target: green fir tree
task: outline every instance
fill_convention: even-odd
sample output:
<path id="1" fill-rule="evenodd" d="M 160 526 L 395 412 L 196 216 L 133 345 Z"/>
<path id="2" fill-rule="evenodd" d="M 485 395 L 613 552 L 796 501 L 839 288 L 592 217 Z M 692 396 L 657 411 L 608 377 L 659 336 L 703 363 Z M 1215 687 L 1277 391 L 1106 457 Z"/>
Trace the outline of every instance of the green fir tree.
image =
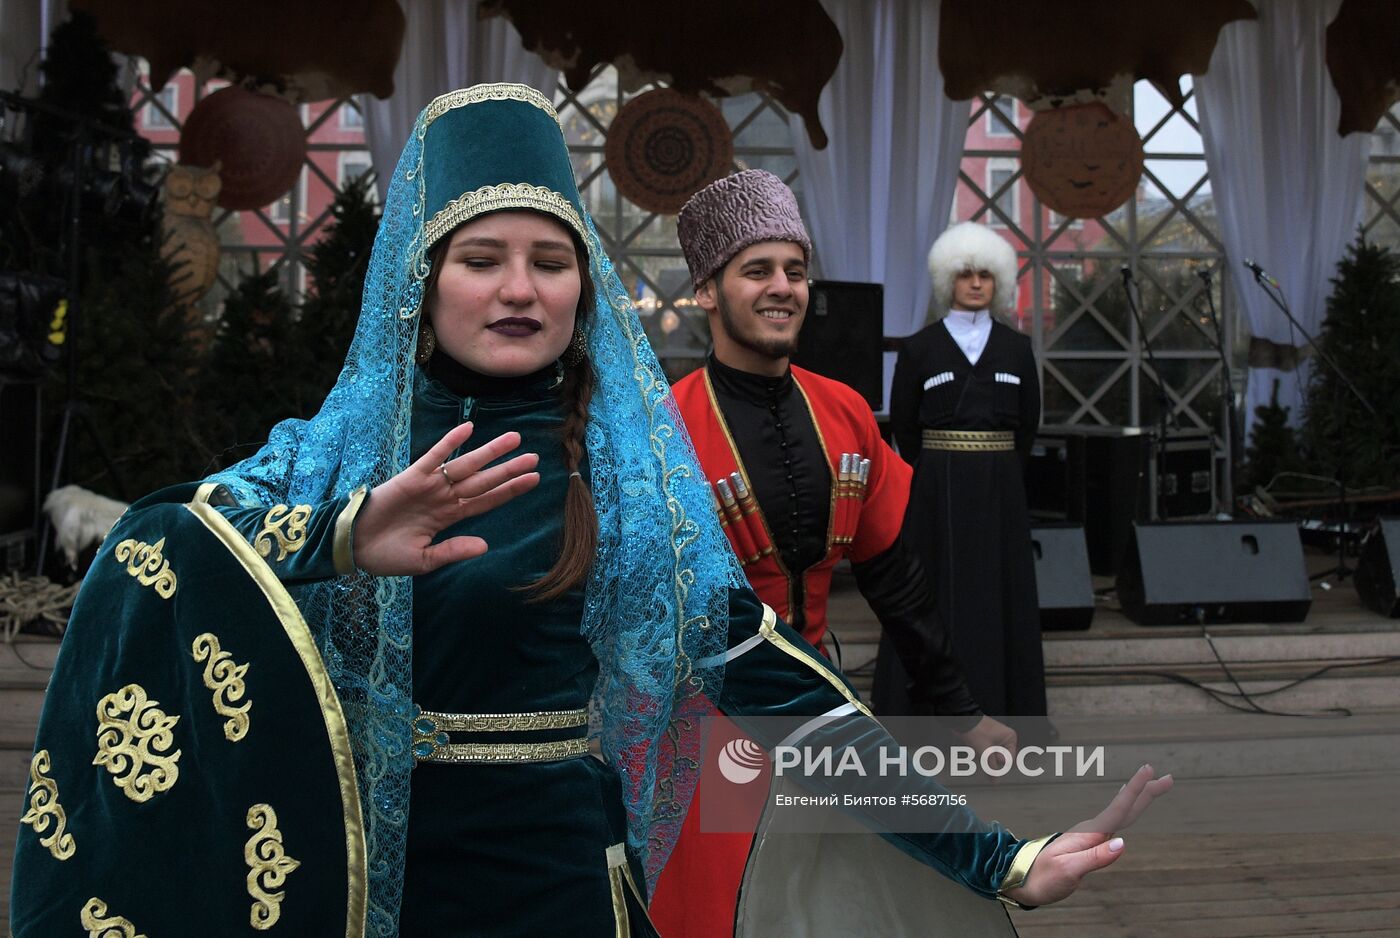
<path id="1" fill-rule="evenodd" d="M 350 345 L 359 315 L 368 264 L 379 222 L 379 213 L 370 198 L 371 181 L 365 176 L 349 180 L 338 194 L 332 208 L 333 219 L 310 251 L 306 264 L 311 283 L 297 322 L 296 343 L 305 358 L 303 372 L 302 411 L 307 417 L 316 411 L 338 376 Z"/>
<path id="2" fill-rule="evenodd" d="M 1400 256 L 1384 247 L 1357 238 L 1339 264 L 1318 345 L 1343 370 L 1376 411 L 1372 414 L 1334 370 L 1315 358 L 1309 363 L 1312 371 L 1303 423 L 1303 441 L 1311 470 L 1343 481 L 1350 488 L 1377 486 L 1392 488 L 1400 486 L 1400 359 Z"/>
<path id="3" fill-rule="evenodd" d="M 117 81 L 117 70 L 89 15 L 77 13 L 53 31 L 42 68 L 46 83 L 39 102 L 50 110 L 33 120 L 32 152 L 44 166 L 43 181 L 16 203 L 4 205 L 8 261 L 20 270 L 70 279 L 74 244 L 69 220 L 76 200 L 79 211 L 78 284 L 68 283 L 70 309 L 64 350 L 75 371 L 74 412 L 87 417 L 71 423 L 67 443 L 69 470 L 63 479 L 109 495 L 131 498 L 191 475 L 200 466 L 199 454 L 184 437 L 197 352 L 189 325 L 167 285 L 172 269 L 160 256 L 160 211 L 140 196 L 151 194 L 152 177 L 144 164 L 150 146 L 135 133 L 133 114 Z M 47 434 L 45 457 L 54 457 L 62 409 L 69 400 L 66 357 L 52 370 L 45 393 Z M 75 162 L 84 185 L 75 187 Z"/>
<path id="4" fill-rule="evenodd" d="M 283 419 L 305 416 L 302 372 L 307 360 L 296 347 L 294 308 L 279 287 L 276 268 L 244 279 L 225 299 L 222 318 L 202 365 L 197 405 L 205 431 L 203 435 L 214 453 L 208 471 L 224 468 L 258 450 L 273 425 Z"/>

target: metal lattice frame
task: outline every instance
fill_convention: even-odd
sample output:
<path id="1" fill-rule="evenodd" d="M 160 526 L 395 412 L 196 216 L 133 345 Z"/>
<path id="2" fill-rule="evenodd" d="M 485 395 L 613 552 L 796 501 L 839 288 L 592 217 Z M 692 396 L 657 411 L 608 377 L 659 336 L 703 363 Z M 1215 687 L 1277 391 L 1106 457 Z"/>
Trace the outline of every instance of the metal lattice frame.
<path id="1" fill-rule="evenodd" d="M 676 216 L 649 212 L 628 201 L 611 183 L 606 166 L 606 139 L 611 120 L 627 101 L 657 86 L 649 85 L 628 93 L 619 88 L 613 66 L 597 66 L 587 87 L 576 93 L 560 82 L 554 103 L 564 126 L 580 189 L 592 212 L 602 240 L 619 273 L 639 303 L 639 313 L 657 354 L 673 379 L 691 370 L 705 355 L 709 346 L 708 321 L 695 303 L 688 276 L 661 277 L 663 271 L 684 271 L 686 265 L 675 234 Z M 788 112 L 768 95 L 757 93 L 715 101 L 725 114 L 735 138 L 734 157 L 730 172 L 758 166 L 772 170 L 797 190 L 798 174 L 793 147 L 786 131 Z M 751 140 L 763 120 L 775 131 L 779 120 L 783 129 L 772 144 Z"/>
<path id="2" fill-rule="evenodd" d="M 1362 231 L 1367 241 L 1389 247 L 1393 251 L 1400 251 L 1400 104 L 1395 104 L 1380 120 L 1373 134 L 1365 190 Z"/>
<path id="3" fill-rule="evenodd" d="M 306 276 L 305 259 L 332 216 L 329 200 L 313 217 L 304 217 L 310 175 L 314 175 L 334 194 L 342 186 L 313 161 L 312 154 L 328 152 L 362 154 L 367 165 L 371 162 L 365 141 L 327 142 L 315 139 L 315 135 L 347 107 L 359 113 L 359 105 L 352 97 L 331 102 L 315 119 L 308 122 L 308 107 L 299 108 L 307 138 L 307 153 L 297 182 L 285 197 L 293 207 L 283 222 L 273 218 L 274 203 L 252 210 L 270 244 L 250 244 L 244 241 L 240 213 L 229 209 L 216 209 L 212 221 L 221 238 L 222 258 L 216 284 L 202 304 L 211 315 L 216 315 L 222 297 L 236 288 L 236 280 L 253 272 L 276 270 L 284 293 L 298 301 L 304 291 Z M 146 80 L 146 70 L 141 67 L 134 80 L 131 107 L 137 113 L 147 106 L 161 113 L 171 126 L 158 129 L 163 133 L 183 131 L 183 118 L 203 98 L 224 86 L 224 82 L 193 82 L 193 100 L 181 103 L 173 114 Z M 152 141 L 155 159 L 175 163 L 178 143 Z"/>
<path id="4" fill-rule="evenodd" d="M 1185 192 L 1176 193 L 1151 169 L 1156 161 L 1199 161 L 1204 168 L 1203 151 L 1167 150 L 1153 143 L 1175 116 L 1200 134 L 1189 93 L 1182 107 L 1169 107 L 1158 122 L 1141 130 L 1148 162 L 1138 196 L 1113 213 L 1097 220 L 1105 237 L 1092 246 L 1074 245 L 1066 235 L 1081 229 L 1072 219 L 1058 218 L 1050 225 L 1039 201 L 1025 185 L 1020 219 L 1007 216 L 998 203 L 1011 186 L 1024 186 L 1021 169 L 990 193 L 963 168 L 958 177 L 977 202 L 970 220 L 993 219 L 1020 242 L 1020 289 L 1031 291 L 1031 333 L 1047 392 L 1047 423 L 1140 425 L 1148 421 L 1144 400 L 1155 403 L 1157 378 L 1149 365 L 1134 321 L 1112 321 L 1104 312 L 1118 284 L 1101 276 L 1087 294 L 1065 268 L 1089 265 L 1114 270 L 1128 264 L 1145 290 L 1162 300 L 1155 308 L 1143 310 L 1147 331 L 1163 371 L 1171 411 L 1180 426 L 1197 427 L 1225 436 L 1218 393 L 1221 367 L 1217 353 L 1207 342 L 1213 327 L 1202 319 L 1205 307 L 1204 285 L 1195 276 L 1181 284 L 1168 275 L 1174 269 L 1209 269 L 1215 279 L 1216 303 L 1227 324 L 1235 323 L 1233 298 L 1225 282 L 1224 249 L 1212 217 L 1205 170 Z M 974 107 L 968 127 L 973 128 L 990 114 L 1020 142 L 1024 133 L 996 98 L 984 94 Z M 1019 160 L 1019 150 L 968 148 L 964 158 Z M 1096 331 L 1104 347 L 1093 350 L 1074 346 L 1075 329 Z M 1069 308 L 1054 309 L 1055 285 L 1071 300 Z M 1121 398 L 1125 381 L 1127 401 L 1106 407 L 1111 391 Z M 1226 325 L 1227 353 L 1234 345 L 1233 325 Z"/>

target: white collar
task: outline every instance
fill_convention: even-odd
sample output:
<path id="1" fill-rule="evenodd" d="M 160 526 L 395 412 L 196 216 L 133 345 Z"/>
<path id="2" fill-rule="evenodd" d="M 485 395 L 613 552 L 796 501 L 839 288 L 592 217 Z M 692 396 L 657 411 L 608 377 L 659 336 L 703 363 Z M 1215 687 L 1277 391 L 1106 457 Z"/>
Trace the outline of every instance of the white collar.
<path id="1" fill-rule="evenodd" d="M 958 326 L 971 327 L 981 326 L 990 322 L 990 312 L 989 308 L 977 311 L 954 309 L 949 309 L 947 318 Z"/>
<path id="2" fill-rule="evenodd" d="M 974 311 L 951 309 L 944 321 L 946 330 L 963 352 L 969 363 L 976 365 L 989 340 L 992 329 L 992 321 L 988 310 Z"/>

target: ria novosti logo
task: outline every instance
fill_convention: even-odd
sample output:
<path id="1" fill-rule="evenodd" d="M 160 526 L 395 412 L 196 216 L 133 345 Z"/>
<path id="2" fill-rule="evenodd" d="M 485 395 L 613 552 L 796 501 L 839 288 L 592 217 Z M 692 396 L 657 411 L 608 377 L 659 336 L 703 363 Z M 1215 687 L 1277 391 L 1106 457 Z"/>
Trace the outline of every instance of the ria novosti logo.
<path id="1" fill-rule="evenodd" d="M 761 746 L 747 738 L 731 739 L 720 751 L 717 760 L 720 773 L 728 781 L 735 784 L 747 784 L 758 778 L 763 772 L 766 762 L 766 754 Z"/>

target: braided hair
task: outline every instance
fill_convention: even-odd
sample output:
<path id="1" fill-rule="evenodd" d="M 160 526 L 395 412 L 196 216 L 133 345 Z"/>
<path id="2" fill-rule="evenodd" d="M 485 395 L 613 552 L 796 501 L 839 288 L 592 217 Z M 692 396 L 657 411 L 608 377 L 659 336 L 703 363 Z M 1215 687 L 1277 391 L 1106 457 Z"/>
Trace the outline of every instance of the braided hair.
<path id="1" fill-rule="evenodd" d="M 595 377 L 591 361 L 586 355 L 580 362 L 566 368 L 561 395 L 569 407 L 561 433 L 566 465 L 571 474 L 566 495 L 561 553 L 554 565 L 543 577 L 525 587 L 530 593 L 530 602 L 546 601 L 559 597 L 583 582 L 591 568 L 598 540 L 598 522 L 591 491 L 579 470 L 586 449 L 585 434 Z M 580 328 L 586 314 L 585 303 L 591 308 L 593 295 L 587 265 L 580 265 L 584 291 L 581 296 L 576 329 Z"/>

